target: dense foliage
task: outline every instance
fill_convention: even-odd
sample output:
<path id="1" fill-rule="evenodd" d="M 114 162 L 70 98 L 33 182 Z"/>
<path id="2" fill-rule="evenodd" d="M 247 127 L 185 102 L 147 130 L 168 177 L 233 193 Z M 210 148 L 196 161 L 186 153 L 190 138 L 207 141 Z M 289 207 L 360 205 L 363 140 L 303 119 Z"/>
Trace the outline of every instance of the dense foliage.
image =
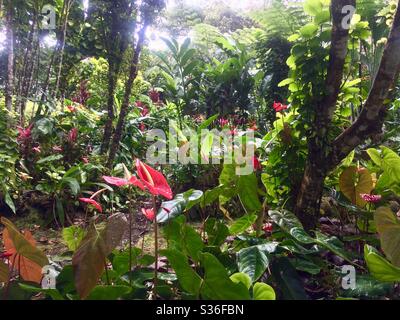
<path id="1" fill-rule="evenodd" d="M 308 0 L 289 3 L 279 0 L 242 12 L 208 1 L 204 7 L 191 6 L 189 1 L 179 1 L 171 9 L 163 0 L 125 1 L 47 1 L 57 16 L 55 30 L 43 28 L 43 0 L 1 2 L 0 34 L 6 35 L 0 50 L 0 210 L 2 226 L 2 253 L 0 257 L 0 298 L 5 299 L 51 299 L 55 300 L 102 299 L 193 299 L 216 300 L 334 299 L 399 299 L 400 265 L 400 103 L 399 60 L 400 14 L 398 0 Z M 251 165 L 247 174 L 238 174 L 246 162 L 221 156 L 221 151 L 237 153 Z M 357 11 L 349 19 L 347 29 L 341 24 L 347 13 L 340 11 L 344 5 L 356 5 Z M 159 48 L 153 50 L 148 35 L 158 29 L 168 34 L 158 39 Z M 150 155 L 156 145 L 164 147 L 151 162 Z M 355 270 L 356 280 L 345 278 L 347 270 Z"/>

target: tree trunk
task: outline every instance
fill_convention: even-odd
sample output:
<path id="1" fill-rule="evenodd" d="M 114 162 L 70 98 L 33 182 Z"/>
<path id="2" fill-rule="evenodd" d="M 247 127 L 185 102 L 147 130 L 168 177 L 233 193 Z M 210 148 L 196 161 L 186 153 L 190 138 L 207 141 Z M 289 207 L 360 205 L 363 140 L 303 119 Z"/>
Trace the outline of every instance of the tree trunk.
<path id="1" fill-rule="evenodd" d="M 10 111 L 12 111 L 12 99 L 14 87 L 14 41 L 13 18 L 13 8 L 12 4 L 8 4 L 6 11 L 6 27 L 7 49 L 7 77 L 5 95 L 5 102 L 6 108 Z"/>
<path id="2" fill-rule="evenodd" d="M 324 180 L 328 173 L 332 170 L 353 150 L 363 142 L 381 131 L 386 113 L 386 104 L 398 78 L 400 70 L 400 61 L 399 57 L 400 47 L 400 0 L 392 27 L 381 61 L 379 68 L 368 96 L 360 115 L 355 122 L 332 142 L 324 147 L 318 139 L 326 142 L 330 121 L 329 115 L 335 107 L 337 99 L 323 99 L 334 103 L 329 106 L 321 104 L 317 111 L 315 127 L 321 129 L 314 129 L 316 138 L 309 139 L 309 152 L 308 161 L 301 187 L 298 194 L 295 212 L 307 230 L 313 229 L 318 219 Z M 340 56 L 344 57 L 336 45 L 340 43 L 347 45 L 347 41 L 335 41 L 335 28 L 333 28 L 330 63 Z M 327 83 L 330 79 L 340 87 L 341 77 L 329 75 L 329 72 L 339 72 L 340 67 L 336 66 L 335 68 L 328 68 Z M 338 4 L 345 5 L 341 0 L 332 0 L 332 10 Z M 333 11 L 333 19 L 335 23 L 335 15 Z M 332 53 L 336 58 L 333 59 Z M 322 107 L 327 109 L 321 110 Z"/>
<path id="3" fill-rule="evenodd" d="M 316 225 L 320 210 L 320 204 L 323 192 L 323 186 L 325 178 L 327 174 L 327 164 L 326 155 L 330 148 L 328 140 L 328 135 L 336 106 L 342 80 L 347 50 L 347 46 L 349 35 L 349 30 L 342 27 L 342 23 L 344 16 L 342 12 L 342 8 L 347 5 L 355 6 L 355 0 L 333 0 L 331 5 L 332 25 L 332 32 L 330 54 L 327 75 L 325 82 L 326 93 L 322 98 L 316 97 L 317 100 L 313 103 L 316 107 L 312 131 L 308 140 L 308 159 L 305 170 L 301 187 L 298 194 L 294 211 L 307 230 L 313 229 Z"/>
<path id="4" fill-rule="evenodd" d="M 56 83 L 53 96 L 55 98 L 57 98 L 60 84 L 61 73 L 62 71 L 64 54 L 65 44 L 66 35 L 68 22 L 69 13 L 74 0 L 64 0 L 63 7 L 63 20 L 61 32 L 61 36 L 59 50 L 59 57 L 58 70 L 56 78 Z"/>
<path id="5" fill-rule="evenodd" d="M 125 86 L 124 99 L 121 108 L 115 132 L 112 141 L 110 148 L 109 155 L 107 163 L 107 168 L 112 168 L 115 157 L 118 151 L 120 142 L 122 137 L 125 120 L 126 116 L 128 112 L 130 97 L 134 81 L 137 77 L 139 60 L 144 40 L 145 40 L 145 34 L 147 27 L 146 21 L 144 21 L 144 24 L 140 31 L 139 30 L 138 40 L 131 63 L 130 67 L 129 78 Z"/>
<path id="6" fill-rule="evenodd" d="M 114 117 L 114 94 L 116 86 L 117 76 L 114 71 L 114 65 L 109 63 L 108 82 L 108 89 L 107 110 L 108 116 L 107 120 L 105 124 L 104 133 L 103 139 L 101 147 L 101 154 L 105 154 L 108 151 L 112 134 L 113 125 Z"/>

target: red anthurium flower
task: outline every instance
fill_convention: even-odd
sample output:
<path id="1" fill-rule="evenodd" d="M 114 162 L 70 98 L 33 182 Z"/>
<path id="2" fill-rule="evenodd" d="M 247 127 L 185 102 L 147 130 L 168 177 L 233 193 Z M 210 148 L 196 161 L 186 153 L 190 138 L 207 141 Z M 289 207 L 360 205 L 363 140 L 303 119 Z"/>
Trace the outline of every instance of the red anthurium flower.
<path id="1" fill-rule="evenodd" d="M 284 110 L 288 109 L 288 106 L 281 103 L 277 102 L 274 101 L 273 106 L 273 110 L 274 108 L 275 112 L 280 112 Z"/>
<path id="2" fill-rule="evenodd" d="M 261 170 L 262 168 L 261 164 L 259 160 L 256 156 L 253 156 L 252 161 L 254 170 L 257 171 L 257 170 Z"/>
<path id="3" fill-rule="evenodd" d="M 114 177 L 110 176 L 103 176 L 103 178 L 108 184 L 117 186 L 119 187 L 129 185 L 134 185 L 144 190 L 145 188 L 142 182 L 135 177 L 136 176 L 131 176 L 129 179 L 123 178 Z"/>
<path id="4" fill-rule="evenodd" d="M 71 129 L 68 134 L 68 138 L 67 138 L 70 143 L 74 143 L 77 140 L 78 136 L 78 129 L 75 127 Z"/>
<path id="5" fill-rule="evenodd" d="M 381 195 L 365 194 L 360 194 L 361 198 L 365 201 L 370 203 L 374 203 L 379 202 L 382 198 L 382 196 Z"/>
<path id="6" fill-rule="evenodd" d="M 273 229 L 272 223 L 267 223 L 263 225 L 263 231 L 266 232 L 270 233 L 274 230 Z"/>
<path id="7" fill-rule="evenodd" d="M 141 209 L 143 214 L 149 221 L 153 221 L 155 218 L 155 214 L 154 209 L 147 209 L 143 208 Z"/>
<path id="8" fill-rule="evenodd" d="M 86 203 L 87 203 L 93 206 L 101 213 L 102 213 L 102 208 L 100 204 L 96 201 L 94 199 L 88 198 L 79 198 L 79 201 Z"/>
<path id="9" fill-rule="evenodd" d="M 34 124 L 32 124 L 27 127 L 28 128 L 17 127 L 19 134 L 17 139 L 20 141 L 26 140 L 30 138 L 31 136 L 31 132 L 33 125 Z"/>
<path id="10" fill-rule="evenodd" d="M 136 166 L 138 175 L 141 181 L 151 194 L 156 195 L 161 195 L 168 199 L 172 199 L 173 195 L 170 187 L 164 176 L 161 173 L 140 161 L 138 158 L 136 161 Z"/>

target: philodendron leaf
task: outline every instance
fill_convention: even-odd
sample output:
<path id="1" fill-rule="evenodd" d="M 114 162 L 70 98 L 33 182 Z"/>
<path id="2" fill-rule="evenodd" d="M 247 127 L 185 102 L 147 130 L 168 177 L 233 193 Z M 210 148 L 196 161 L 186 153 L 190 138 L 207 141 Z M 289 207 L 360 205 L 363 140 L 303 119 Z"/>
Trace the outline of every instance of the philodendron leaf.
<path id="1" fill-rule="evenodd" d="M 239 198 L 241 202 L 247 213 L 256 213 L 262 210 L 262 205 L 259 199 L 258 194 L 258 180 L 254 172 L 253 174 L 247 175 L 243 175 L 239 176 L 238 182 L 238 186 L 237 186 Z"/>
<path id="2" fill-rule="evenodd" d="M 204 282 L 202 286 L 201 291 L 202 296 L 206 299 L 217 300 L 249 300 L 250 296 L 249 292 L 245 285 L 241 283 L 235 283 L 230 279 L 224 266 L 220 263 L 216 257 L 209 253 L 201 253 L 202 260 L 202 265 L 205 269 Z"/>
<path id="3" fill-rule="evenodd" d="M 190 190 L 184 193 L 177 194 L 173 200 L 162 202 L 162 203 L 158 212 L 156 219 L 158 223 L 163 223 L 181 214 L 186 210 L 190 209 L 193 206 L 200 202 L 202 195 L 203 197 L 203 192 L 199 190 Z"/>
<path id="4" fill-rule="evenodd" d="M 247 288 L 247 289 L 251 289 L 250 288 L 252 284 L 252 281 L 249 276 L 245 273 L 241 272 L 239 272 L 230 276 L 230 278 L 232 281 L 236 283 L 240 283 L 244 284 Z"/>
<path id="5" fill-rule="evenodd" d="M 188 257 L 181 252 L 177 250 L 173 249 L 166 250 L 162 250 L 161 254 L 165 255 L 175 272 L 178 278 L 178 280 L 183 289 L 189 293 L 198 296 L 202 281 L 201 277 L 195 272 L 193 268 L 191 268 L 188 261 Z"/>
<path id="6" fill-rule="evenodd" d="M 379 233 L 382 247 L 383 251 L 395 267 L 400 267 L 400 221 L 391 210 L 390 208 L 384 207 L 379 207 L 374 214 L 374 219 L 378 233 Z"/>
<path id="7" fill-rule="evenodd" d="M 120 243 L 127 224 L 126 217 L 122 214 L 116 214 L 109 217 L 108 222 L 97 225 L 92 225 L 87 234 L 76 251 L 73 257 L 72 262 L 74 273 L 75 286 L 79 295 L 82 299 L 86 298 L 95 286 L 103 271 L 107 256 L 111 253 L 116 246 Z"/>
<path id="8" fill-rule="evenodd" d="M 254 224 L 257 218 L 257 215 L 253 214 L 247 214 L 242 217 L 238 219 L 230 226 L 229 231 L 231 235 L 236 235 L 244 232 L 245 231 Z"/>
<path id="9" fill-rule="evenodd" d="M 292 213 L 286 210 L 279 211 L 275 210 L 270 210 L 268 213 L 271 218 L 274 222 L 276 224 L 284 231 L 292 236 L 301 243 L 306 244 L 310 244 L 315 242 L 315 240 L 307 234 L 302 225 L 296 216 Z"/>
<path id="10" fill-rule="evenodd" d="M 1 221 L 5 226 L 8 233 L 8 238 L 12 242 L 12 246 L 14 247 L 17 254 L 22 256 L 28 259 L 41 267 L 50 264 L 45 254 L 41 250 L 36 247 L 22 234 L 19 231 L 11 221 L 1 216 Z"/>
<path id="11" fill-rule="evenodd" d="M 366 205 L 366 201 L 363 200 L 360 195 L 363 194 L 370 194 L 374 187 L 373 178 L 369 171 L 365 168 L 359 168 L 352 166 L 345 169 L 341 175 L 339 179 L 339 184 L 341 192 L 354 204 L 358 206 L 363 207 Z"/>
<path id="12" fill-rule="evenodd" d="M 263 275 L 269 264 L 268 254 L 263 250 L 261 250 L 261 246 L 252 246 L 240 250 L 237 255 L 238 267 L 239 271 L 246 274 L 250 277 L 252 284 L 256 281 Z"/>
<path id="13" fill-rule="evenodd" d="M 75 251 L 85 236 L 85 230 L 77 226 L 70 226 L 72 227 L 64 228 L 62 231 L 62 236 L 64 241 L 67 245 L 69 250 L 71 251 Z"/>
<path id="14" fill-rule="evenodd" d="M 253 289 L 253 300 L 276 300 L 276 295 L 274 290 L 272 287 L 265 283 L 258 282 L 254 284 Z"/>
<path id="15" fill-rule="evenodd" d="M 274 260 L 271 265 L 271 271 L 274 278 L 277 283 L 278 288 L 281 290 L 284 299 L 291 300 L 308 300 L 309 298 L 304 290 L 304 286 L 295 269 L 290 262 L 286 257 L 281 257 Z"/>
<path id="16" fill-rule="evenodd" d="M 170 243 L 170 247 L 179 250 L 190 257 L 194 260 L 198 262 L 199 258 L 198 254 L 204 249 L 204 244 L 200 235 L 195 229 L 185 222 L 186 221 L 185 216 L 179 216 L 164 227 L 164 233 L 166 237 Z"/>
<path id="17" fill-rule="evenodd" d="M 229 234 L 229 230 L 225 223 L 223 223 L 218 221 L 214 218 L 208 218 L 205 224 L 205 230 L 207 234 L 208 244 L 208 245 L 215 246 L 219 246 L 223 244 Z"/>
<path id="18" fill-rule="evenodd" d="M 396 267 L 387 260 L 380 255 L 379 254 L 376 249 L 368 245 L 364 245 L 364 257 L 370 272 L 374 278 L 382 282 L 400 282 L 400 268 Z"/>

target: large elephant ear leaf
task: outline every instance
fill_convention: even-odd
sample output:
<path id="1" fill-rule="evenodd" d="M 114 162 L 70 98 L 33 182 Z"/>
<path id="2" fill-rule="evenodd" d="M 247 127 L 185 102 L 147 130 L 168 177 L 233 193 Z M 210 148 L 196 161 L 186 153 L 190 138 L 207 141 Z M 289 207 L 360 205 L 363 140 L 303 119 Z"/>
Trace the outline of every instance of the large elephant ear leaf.
<path id="1" fill-rule="evenodd" d="M 374 183 L 373 178 L 369 171 L 364 168 L 359 168 L 352 166 L 345 169 L 341 175 L 339 181 L 339 186 L 342 193 L 354 204 L 360 207 L 364 207 L 367 202 L 362 199 L 360 195 L 363 194 L 370 194 L 374 187 Z"/>
<path id="2" fill-rule="evenodd" d="M 378 233 L 379 233 L 382 247 L 383 251 L 395 267 L 400 267 L 400 221 L 391 210 L 390 208 L 384 207 L 379 207 L 374 214 L 374 219 Z"/>
<path id="3" fill-rule="evenodd" d="M 9 258 L 9 260 L 15 270 L 18 270 L 20 277 L 26 281 L 40 283 L 42 278 L 42 267 L 49 263 L 45 254 L 36 247 L 35 241 L 31 233 L 27 230 L 23 235 L 7 218 L 2 218 L 1 221 L 7 227 L 3 232 L 3 239 L 5 250 L 12 255 Z"/>
<path id="4" fill-rule="evenodd" d="M 110 217 L 106 223 L 91 226 L 87 234 L 76 251 L 73 257 L 72 262 L 74 274 L 75 285 L 79 296 L 83 299 L 87 297 L 91 291 L 96 285 L 104 269 L 104 265 L 107 257 L 121 241 L 127 225 L 126 219 L 123 214 L 116 214 Z"/>
<path id="5" fill-rule="evenodd" d="M 45 254 L 39 249 L 35 246 L 35 242 L 30 232 L 25 232 L 25 235 L 22 234 L 11 221 L 3 217 L 2 216 L 1 221 L 6 227 L 5 236 L 3 231 L 3 237 L 6 248 L 9 247 L 14 249 L 17 254 L 32 261 L 33 262 L 42 267 L 48 264 L 49 262 Z"/>

